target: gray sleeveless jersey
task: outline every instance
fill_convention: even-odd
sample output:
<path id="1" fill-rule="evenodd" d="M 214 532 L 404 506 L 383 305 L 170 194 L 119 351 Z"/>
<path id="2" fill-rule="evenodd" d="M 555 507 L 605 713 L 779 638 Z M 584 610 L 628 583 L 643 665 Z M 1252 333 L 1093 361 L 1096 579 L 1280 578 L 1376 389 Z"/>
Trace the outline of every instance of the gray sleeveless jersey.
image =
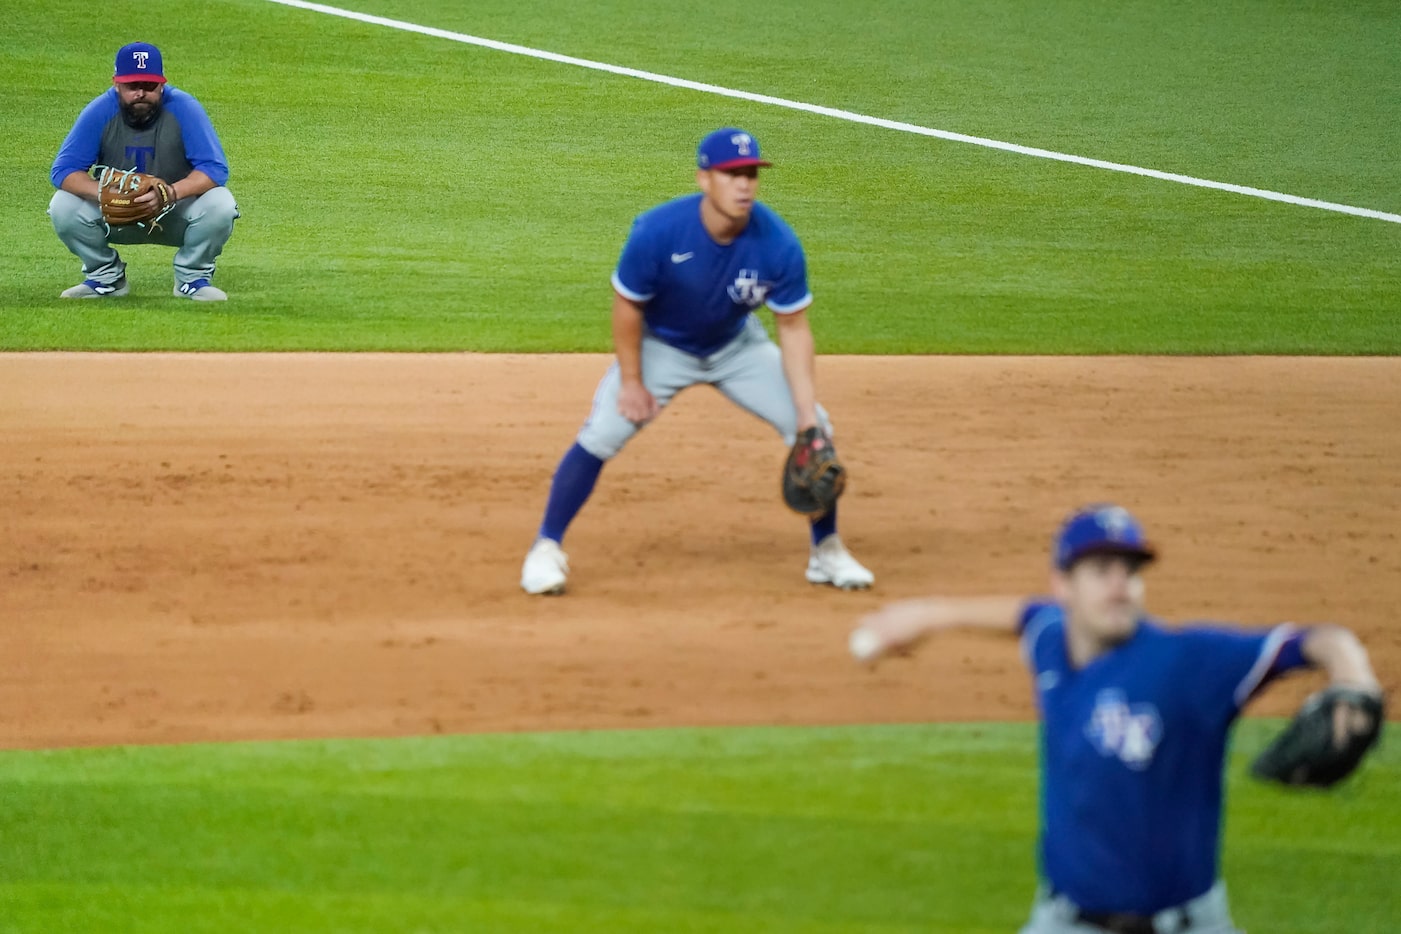
<path id="1" fill-rule="evenodd" d="M 145 128 L 138 130 L 128 126 L 120 114 L 113 117 L 103 129 L 98 160 L 100 164 L 152 174 L 173 183 L 188 176 L 193 168 L 186 156 L 179 119 L 167 109 L 162 108 L 156 120 Z"/>

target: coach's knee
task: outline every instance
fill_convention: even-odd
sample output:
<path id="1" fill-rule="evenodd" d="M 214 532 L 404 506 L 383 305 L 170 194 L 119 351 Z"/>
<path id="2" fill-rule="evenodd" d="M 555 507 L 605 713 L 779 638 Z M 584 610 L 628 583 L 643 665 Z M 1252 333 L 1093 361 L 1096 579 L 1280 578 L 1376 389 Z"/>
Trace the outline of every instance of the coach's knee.
<path id="1" fill-rule="evenodd" d="M 105 226 L 101 220 L 100 209 L 95 205 L 67 191 L 57 190 L 51 199 L 47 212 L 59 237 L 66 240 L 76 236 L 102 228 L 105 235 Z"/>
<path id="2" fill-rule="evenodd" d="M 231 231 L 234 221 L 239 215 L 236 202 L 231 192 L 226 187 L 215 187 L 198 196 L 191 208 L 188 220 L 191 224 L 199 223 L 203 227 L 210 229 L 224 228 Z"/>

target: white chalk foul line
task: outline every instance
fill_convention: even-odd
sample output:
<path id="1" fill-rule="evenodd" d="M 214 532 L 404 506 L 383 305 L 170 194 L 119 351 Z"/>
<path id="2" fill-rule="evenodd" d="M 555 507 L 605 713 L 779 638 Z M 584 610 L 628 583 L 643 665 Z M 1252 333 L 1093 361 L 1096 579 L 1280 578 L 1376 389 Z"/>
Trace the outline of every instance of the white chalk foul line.
<path id="1" fill-rule="evenodd" d="M 1230 192 L 1268 200 L 1401 224 L 1401 215 L 1247 186 L 1239 185 L 1053 151 L 875 117 L 823 106 L 709 84 L 556 53 L 300 0 L 268 0 L 274 3 L 452 41 L 691 90 L 781 107 L 887 129 L 1026 155 L 1205 188 Z"/>

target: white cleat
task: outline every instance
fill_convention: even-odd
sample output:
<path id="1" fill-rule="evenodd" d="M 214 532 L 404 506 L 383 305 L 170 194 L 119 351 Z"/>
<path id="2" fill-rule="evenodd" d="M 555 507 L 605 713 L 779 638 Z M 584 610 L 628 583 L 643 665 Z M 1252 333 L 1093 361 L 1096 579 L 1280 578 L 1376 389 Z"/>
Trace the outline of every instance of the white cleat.
<path id="1" fill-rule="evenodd" d="M 837 534 L 831 534 L 812 548 L 805 578 L 814 584 L 829 584 L 844 590 L 856 590 L 870 588 L 874 582 L 874 574 L 861 564 L 849 553 Z"/>
<path id="2" fill-rule="evenodd" d="M 563 593 L 569 568 L 567 557 L 557 542 L 547 538 L 540 538 L 535 542 L 525 559 L 522 570 L 521 587 L 527 594 L 542 595 L 558 595 Z"/>

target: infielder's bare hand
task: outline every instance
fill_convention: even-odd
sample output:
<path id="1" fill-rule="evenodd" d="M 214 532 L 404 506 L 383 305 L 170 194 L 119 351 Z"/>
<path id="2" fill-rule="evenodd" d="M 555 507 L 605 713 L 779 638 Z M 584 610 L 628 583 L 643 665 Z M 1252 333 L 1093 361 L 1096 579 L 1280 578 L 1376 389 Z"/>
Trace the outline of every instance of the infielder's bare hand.
<path id="1" fill-rule="evenodd" d="M 617 403 L 619 413 L 635 424 L 641 424 L 651 420 L 658 414 L 660 407 L 654 397 L 641 382 L 636 383 L 624 383 L 620 390 Z"/>

